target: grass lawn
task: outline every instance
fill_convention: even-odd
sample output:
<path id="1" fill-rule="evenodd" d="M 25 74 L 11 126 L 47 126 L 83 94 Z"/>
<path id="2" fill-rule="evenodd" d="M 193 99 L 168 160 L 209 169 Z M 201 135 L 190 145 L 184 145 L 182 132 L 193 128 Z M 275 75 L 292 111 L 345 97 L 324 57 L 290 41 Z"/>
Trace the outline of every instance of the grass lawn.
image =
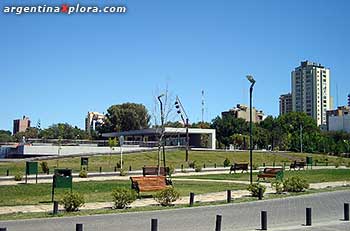
<path id="1" fill-rule="evenodd" d="M 51 201 L 51 184 L 20 184 L 22 185 L 8 186 L 0 186 L 0 206 L 9 206 L 31 204 L 37 204 L 49 202 Z M 81 193 L 85 196 L 86 202 L 97 202 L 112 201 L 111 193 L 113 189 L 120 187 L 130 188 L 131 184 L 130 181 L 105 181 L 103 182 L 78 182 L 73 184 L 73 191 Z M 206 182 L 204 185 L 202 182 L 174 182 L 174 187 L 179 191 L 181 196 L 185 196 L 192 192 L 196 194 L 224 191 L 228 189 L 234 190 L 245 189 L 246 185 L 227 183 Z M 57 189 L 55 195 L 55 200 L 61 198 L 70 189 Z M 142 193 L 141 196 L 149 196 L 149 193 Z"/>
<path id="2" fill-rule="evenodd" d="M 324 155 L 314 154 L 286 153 L 253 152 L 254 166 L 262 166 L 264 162 L 267 165 L 272 165 L 274 161 L 276 165 L 283 165 L 284 161 L 288 166 L 293 160 L 293 158 L 305 159 L 306 156 L 311 155 L 315 161 L 324 162 L 327 157 L 330 166 L 336 163 L 348 164 L 349 160 Z M 191 161 L 196 161 L 197 164 L 201 165 L 205 164 L 208 167 L 213 167 L 215 163 L 218 166 L 223 166 L 223 161 L 227 158 L 232 162 L 248 162 L 249 158 L 249 152 L 238 152 L 196 151 L 191 151 L 189 156 Z M 145 152 L 143 153 L 132 153 L 123 155 L 124 165 L 128 170 L 130 165 L 133 170 L 140 169 L 145 165 L 157 165 L 157 152 Z M 114 168 L 120 159 L 120 155 L 101 155 L 89 157 L 89 171 L 96 172 L 102 167 L 102 171 L 109 172 L 114 171 Z M 73 172 L 80 172 L 80 157 L 68 157 L 57 160 L 47 160 L 51 173 L 57 166 L 60 168 L 68 168 L 73 169 Z M 179 169 L 183 165 L 185 169 L 188 167 L 188 163 L 184 161 L 185 157 L 185 151 L 181 150 L 172 150 L 166 152 L 166 162 L 168 166 L 172 166 Z M 18 173 L 24 174 L 25 165 L 25 161 L 21 161 L 17 162 L 0 162 L 0 176 L 6 175 L 6 170 L 9 169 L 10 175 L 14 175 Z M 38 170 L 41 171 L 40 165 Z"/>
<path id="3" fill-rule="evenodd" d="M 350 181 L 350 169 L 323 169 L 321 170 L 314 170 L 288 171 L 290 170 L 285 171 L 284 176 L 285 179 L 292 176 L 299 176 L 305 179 L 310 183 L 328 182 L 337 181 L 346 181 L 344 180 Z M 176 177 L 178 178 L 183 178 L 202 179 L 225 180 L 236 180 L 249 181 L 249 173 L 238 173 L 234 174 L 227 174 L 205 175 L 196 176 Z M 257 173 L 253 173 L 253 180 L 257 180 Z"/>

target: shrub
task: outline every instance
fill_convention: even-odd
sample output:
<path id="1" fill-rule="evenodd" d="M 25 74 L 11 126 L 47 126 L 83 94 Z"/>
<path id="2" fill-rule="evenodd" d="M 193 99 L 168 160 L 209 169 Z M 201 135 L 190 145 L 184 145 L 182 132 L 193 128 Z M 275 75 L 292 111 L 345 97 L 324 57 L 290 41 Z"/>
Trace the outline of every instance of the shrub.
<path id="1" fill-rule="evenodd" d="M 79 172 L 79 177 L 82 178 L 87 178 L 88 174 L 87 171 L 83 170 Z"/>
<path id="2" fill-rule="evenodd" d="M 175 170 L 174 166 L 169 166 L 169 175 L 170 177 L 174 174 Z"/>
<path id="3" fill-rule="evenodd" d="M 121 167 L 121 161 L 119 160 L 116 165 L 116 166 L 119 170 Z M 124 161 L 122 162 L 123 164 L 124 166 Z"/>
<path id="4" fill-rule="evenodd" d="M 259 165 L 257 164 L 253 164 L 253 170 L 258 170 L 259 169 Z"/>
<path id="5" fill-rule="evenodd" d="M 335 163 L 335 168 L 338 168 L 340 165 L 340 161 L 337 160 Z"/>
<path id="6" fill-rule="evenodd" d="M 263 195 L 264 194 L 266 190 L 266 186 L 262 185 L 258 183 L 256 183 L 249 185 L 247 188 L 247 190 L 251 192 L 252 197 L 258 197 L 259 195 L 259 188 L 263 189 L 262 190 Z"/>
<path id="7" fill-rule="evenodd" d="M 282 182 L 275 180 L 277 181 L 271 182 L 271 187 L 275 189 L 277 194 L 281 194 L 283 191 L 283 186 Z"/>
<path id="8" fill-rule="evenodd" d="M 346 165 L 346 167 L 350 168 L 350 161 L 348 161 Z"/>
<path id="9" fill-rule="evenodd" d="M 294 176 L 287 179 L 283 182 L 283 185 L 284 191 L 291 192 L 301 192 L 310 187 L 306 180 L 298 176 Z"/>
<path id="10" fill-rule="evenodd" d="M 155 194 L 154 198 L 157 202 L 163 206 L 169 206 L 178 199 L 180 195 L 178 191 L 176 191 L 173 187 L 169 187 L 169 188 L 163 190 Z"/>
<path id="11" fill-rule="evenodd" d="M 196 165 L 196 161 L 193 161 L 189 162 L 188 166 L 189 164 L 189 168 L 195 168 L 197 164 Z"/>
<path id="12" fill-rule="evenodd" d="M 71 192 L 67 194 L 65 194 L 65 195 L 61 201 L 61 202 L 64 206 L 64 207 L 67 212 L 71 212 L 78 211 L 79 208 L 85 204 L 84 196 L 78 193 Z"/>
<path id="13" fill-rule="evenodd" d="M 227 158 L 226 158 L 223 163 L 224 167 L 226 167 L 230 166 L 231 163 L 229 159 Z"/>
<path id="14" fill-rule="evenodd" d="M 48 173 L 49 170 L 48 163 L 44 161 L 45 162 L 41 162 L 40 165 L 43 173 Z"/>
<path id="15" fill-rule="evenodd" d="M 122 176 L 126 176 L 128 172 L 126 171 L 128 170 L 122 169 L 119 170 L 119 175 Z"/>
<path id="16" fill-rule="evenodd" d="M 22 181 L 22 176 L 23 178 L 22 174 L 18 173 L 14 176 L 15 181 Z"/>
<path id="17" fill-rule="evenodd" d="M 112 191 L 112 195 L 114 204 L 114 207 L 118 209 L 123 209 L 134 201 L 136 200 L 137 196 L 136 192 L 134 190 L 123 188 L 117 188 Z"/>
<path id="18" fill-rule="evenodd" d="M 196 165 L 198 166 L 195 166 L 195 172 L 201 172 L 202 171 L 202 167 L 200 165 Z"/>

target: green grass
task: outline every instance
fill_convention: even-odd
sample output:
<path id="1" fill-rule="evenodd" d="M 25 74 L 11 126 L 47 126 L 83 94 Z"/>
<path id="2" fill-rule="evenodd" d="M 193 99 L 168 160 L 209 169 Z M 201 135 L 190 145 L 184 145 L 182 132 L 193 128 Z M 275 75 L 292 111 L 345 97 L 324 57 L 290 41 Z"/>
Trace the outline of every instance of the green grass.
<path id="1" fill-rule="evenodd" d="M 310 183 L 330 182 L 337 181 L 350 181 L 350 169 L 323 169 L 321 170 L 307 170 L 293 171 L 295 170 L 290 171 L 288 170 L 284 172 L 284 177 L 285 179 L 292 176 L 299 176 L 305 179 Z M 249 173 L 237 173 L 235 174 L 224 174 L 206 175 L 192 176 L 176 177 L 179 178 L 205 179 L 218 180 L 236 180 L 249 181 Z M 253 179 L 256 180 L 257 178 L 257 173 L 253 173 Z"/>
<path id="2" fill-rule="evenodd" d="M 13 206 L 46 203 L 51 201 L 51 184 L 19 184 L 21 185 L 0 186 L 0 206 Z M 112 201 L 111 193 L 113 189 L 120 187 L 126 188 L 130 188 L 131 184 L 130 181 L 106 181 L 102 182 L 78 182 L 73 184 L 73 191 L 81 193 L 84 195 L 86 202 L 99 202 Z M 221 183 L 209 182 L 204 184 L 199 182 L 174 182 L 174 187 L 179 191 L 181 196 L 185 196 L 192 192 L 196 194 L 224 191 L 228 189 L 234 190 L 245 189 L 246 185 L 227 183 Z M 59 200 L 67 192 L 71 189 L 57 189 L 55 195 L 55 199 Z M 142 193 L 141 196 L 149 196 L 149 193 Z"/>
<path id="3" fill-rule="evenodd" d="M 272 165 L 274 161 L 276 165 L 283 165 L 283 163 L 289 165 L 293 157 L 301 159 L 305 159 L 305 156 L 312 155 L 314 160 L 320 162 L 324 162 L 327 157 L 330 166 L 337 163 L 348 164 L 349 160 L 324 155 L 316 154 L 284 153 L 253 152 L 254 166 L 262 166 L 264 162 L 267 165 Z M 227 157 L 231 162 L 248 162 L 249 158 L 249 152 L 238 152 L 194 151 L 190 151 L 190 160 L 196 162 L 201 165 L 205 164 L 208 167 L 213 167 L 215 163 L 218 166 L 223 166 L 223 162 Z M 140 169 L 145 165 L 157 165 L 157 152 L 146 152 L 142 153 L 123 154 L 123 158 L 125 168 L 129 169 L 129 166 L 132 166 L 132 170 Z M 98 172 L 100 167 L 102 167 L 102 171 L 111 172 L 119 161 L 121 157 L 118 155 L 99 155 L 95 156 L 89 157 L 89 172 Z M 51 173 L 57 166 L 60 168 L 68 168 L 73 169 L 73 172 L 80 172 L 80 157 L 68 157 L 57 160 L 47 160 Z M 168 166 L 172 166 L 179 169 L 183 165 L 185 169 L 188 167 L 188 163 L 184 161 L 185 157 L 185 152 L 182 150 L 172 150 L 166 152 L 166 161 Z M 25 165 L 25 161 L 21 161 L 17 162 L 0 162 L 0 176 L 6 175 L 6 171 L 8 168 L 12 176 L 18 173 L 24 174 Z M 41 173 L 41 169 L 39 165 L 39 170 Z"/>

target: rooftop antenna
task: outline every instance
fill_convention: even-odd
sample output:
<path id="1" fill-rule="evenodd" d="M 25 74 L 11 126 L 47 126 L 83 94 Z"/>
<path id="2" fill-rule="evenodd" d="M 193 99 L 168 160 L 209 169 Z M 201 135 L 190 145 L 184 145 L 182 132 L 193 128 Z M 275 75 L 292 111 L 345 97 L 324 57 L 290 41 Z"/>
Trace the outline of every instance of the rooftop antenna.
<path id="1" fill-rule="evenodd" d="M 205 106 L 204 97 L 204 90 L 201 91 L 202 95 L 202 103 L 201 101 L 202 107 L 201 111 L 202 113 L 202 126 L 204 123 L 204 104 Z"/>
<path id="2" fill-rule="evenodd" d="M 339 106 L 339 102 L 338 99 L 339 101 L 338 92 L 338 84 L 336 84 L 336 104 L 337 104 L 335 108 L 337 108 Z"/>

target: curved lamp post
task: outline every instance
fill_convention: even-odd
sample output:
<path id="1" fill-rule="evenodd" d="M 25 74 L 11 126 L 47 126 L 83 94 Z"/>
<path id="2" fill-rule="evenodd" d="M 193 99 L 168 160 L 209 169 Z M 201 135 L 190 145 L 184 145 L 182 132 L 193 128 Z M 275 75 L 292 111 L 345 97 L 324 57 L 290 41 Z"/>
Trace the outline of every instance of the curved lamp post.
<path id="1" fill-rule="evenodd" d="M 177 112 L 180 116 L 186 128 L 186 150 L 185 161 L 188 162 L 189 160 L 189 133 L 188 129 L 189 125 L 189 120 L 185 110 L 178 96 L 176 98 L 175 105 Z M 186 119 L 184 119 L 184 117 L 185 115 Z"/>
<path id="2" fill-rule="evenodd" d="M 253 148 L 252 131 L 252 98 L 253 88 L 256 81 L 254 79 L 252 75 L 248 75 L 246 76 L 248 80 L 251 84 L 250 89 L 250 184 L 254 183 L 253 182 L 253 171 L 252 173 L 253 167 L 253 158 L 252 154 Z"/>
<path id="3" fill-rule="evenodd" d="M 162 94 L 157 97 L 160 103 L 161 120 L 161 127 L 162 131 L 161 138 L 160 142 L 161 142 L 163 154 L 163 161 L 164 171 L 166 167 L 165 152 L 165 146 L 164 141 L 165 137 L 164 122 L 164 118 L 163 103 L 161 99 L 166 94 Z M 159 160 L 158 163 L 158 176 L 160 172 Z"/>

